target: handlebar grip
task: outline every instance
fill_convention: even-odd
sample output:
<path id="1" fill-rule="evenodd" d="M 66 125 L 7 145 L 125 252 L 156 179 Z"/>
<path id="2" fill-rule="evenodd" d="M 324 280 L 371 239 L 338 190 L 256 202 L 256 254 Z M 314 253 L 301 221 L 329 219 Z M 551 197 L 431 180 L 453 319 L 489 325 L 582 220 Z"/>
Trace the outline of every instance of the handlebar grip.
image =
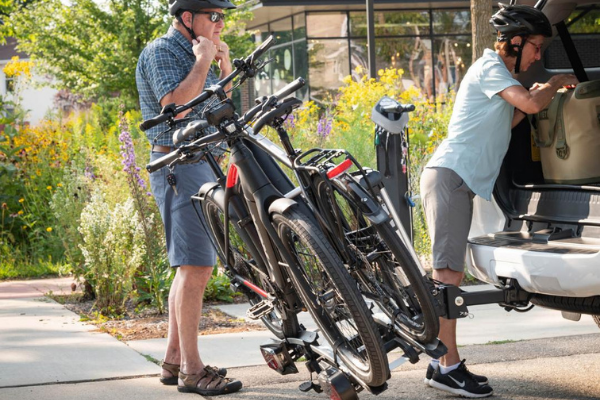
<path id="1" fill-rule="evenodd" d="M 394 104 L 391 104 L 383 106 L 382 105 L 382 110 L 386 112 L 397 113 L 411 112 L 415 110 L 415 106 L 412 104 L 403 105 L 398 103 Z"/>
<path id="2" fill-rule="evenodd" d="M 190 122 L 185 128 L 178 129 L 174 132 L 173 137 L 173 143 L 176 145 L 182 142 L 187 140 L 201 130 L 206 129 L 209 125 L 206 120 L 198 120 Z"/>
<path id="3" fill-rule="evenodd" d="M 256 48 L 254 52 L 253 52 L 246 58 L 246 62 L 250 61 L 254 62 L 254 61 L 262 56 L 266 50 L 268 50 L 272 45 L 276 43 L 275 37 L 271 34 L 260 46 Z"/>
<path id="4" fill-rule="evenodd" d="M 168 165 L 174 161 L 180 156 L 179 152 L 176 150 L 146 165 L 146 170 L 150 173 L 154 172 Z"/>
<path id="5" fill-rule="evenodd" d="M 171 116 L 170 114 L 162 114 L 160 115 L 155 117 L 147 120 L 140 123 L 139 128 L 143 131 L 145 131 L 159 124 L 168 120 Z"/>
<path id="6" fill-rule="evenodd" d="M 305 85 L 306 83 L 305 78 L 304 80 L 301 76 L 295 80 L 284 87 L 272 95 L 278 99 L 282 99 L 292 93 L 296 91 Z"/>

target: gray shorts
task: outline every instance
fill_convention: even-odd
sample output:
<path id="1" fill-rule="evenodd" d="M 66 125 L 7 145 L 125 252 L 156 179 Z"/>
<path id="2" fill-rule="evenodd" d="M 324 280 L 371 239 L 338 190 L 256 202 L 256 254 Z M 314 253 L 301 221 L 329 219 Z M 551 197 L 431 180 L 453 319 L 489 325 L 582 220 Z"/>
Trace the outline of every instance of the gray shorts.
<path id="1" fill-rule="evenodd" d="M 458 272 L 463 272 L 465 261 L 467 240 L 472 218 L 474 194 L 460 176 L 450 168 L 425 168 L 421 176 L 420 191 L 430 236 L 432 242 L 433 268 L 438 269 L 449 268 Z"/>
<path id="2" fill-rule="evenodd" d="M 192 195 L 197 194 L 199 189 L 204 183 L 216 180 L 212 171 L 206 162 L 202 161 L 195 164 L 177 165 L 173 172 L 176 177 L 176 185 L 178 196 L 167 182 L 166 178 L 169 173 L 168 168 L 163 168 L 150 174 L 150 181 L 151 189 L 159 209 L 164 224 L 168 257 L 171 267 L 177 267 L 182 265 L 201 266 L 213 266 L 216 261 L 216 254 L 206 230 L 198 218 L 190 199 Z M 165 153 L 151 152 L 151 162 L 165 155 Z"/>

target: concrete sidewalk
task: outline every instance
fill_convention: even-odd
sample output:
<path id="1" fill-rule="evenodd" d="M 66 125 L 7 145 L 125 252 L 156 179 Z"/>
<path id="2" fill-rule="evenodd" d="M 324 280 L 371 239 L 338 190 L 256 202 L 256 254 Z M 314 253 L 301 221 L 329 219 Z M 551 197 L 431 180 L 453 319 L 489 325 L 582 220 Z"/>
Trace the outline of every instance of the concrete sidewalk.
<path id="1" fill-rule="evenodd" d="M 80 317 L 66 309 L 61 305 L 45 297 L 41 297 L 40 288 L 51 288 L 56 293 L 59 288 L 66 287 L 71 291 L 70 282 L 64 279 L 41 284 L 31 281 L 12 283 L 3 283 L 0 290 L 3 296 L 0 300 L 0 387 L 35 385 L 50 383 L 83 381 L 124 377 L 142 376 L 159 373 L 159 368 L 129 347 L 106 333 L 98 332 L 95 326 L 79 322 Z M 24 297 L 30 294 L 35 297 Z"/>
<path id="2" fill-rule="evenodd" d="M 95 326 L 79 322 L 79 317 L 53 301 L 41 296 L 44 290 L 69 293 L 71 281 L 67 278 L 44 281 L 0 282 L 0 400 L 19 399 L 101 399 L 112 398 L 160 400 L 182 398 L 174 388 L 160 385 L 157 378 L 160 368 L 142 355 L 149 355 L 156 359 L 162 359 L 167 339 L 121 342 L 107 334 L 96 331 Z M 516 360 L 528 353 L 532 359 L 552 351 L 546 344 L 552 342 L 559 346 L 570 344 L 577 350 L 565 349 L 550 356 L 562 356 L 599 352 L 600 330 L 587 315 L 579 323 L 562 320 L 559 312 L 537 308 L 526 314 L 508 313 L 496 305 L 474 307 L 470 310 L 474 317 L 461 320 L 459 324 L 459 345 L 469 345 L 494 341 L 517 341 L 535 338 L 561 337 L 547 341 L 538 341 L 537 349 L 529 342 L 507 343 L 504 348 L 514 349 L 500 355 L 503 362 Z M 260 366 L 249 369 L 259 375 L 244 381 L 253 383 L 264 377 L 265 381 L 283 379 L 280 393 L 276 386 L 235 395 L 240 398 L 323 398 L 323 395 L 303 394 L 297 391 L 297 375 L 291 387 L 287 377 L 280 377 L 265 367 L 258 346 L 273 337 L 268 330 L 219 335 L 199 336 L 200 350 L 206 363 L 225 367 Z M 486 357 L 490 350 L 498 346 L 464 346 L 460 352 L 472 362 L 494 362 Z M 233 316 L 244 317 L 247 305 L 225 305 L 218 308 Z M 405 365 L 394 372 L 404 374 L 418 367 L 420 378 L 427 361 L 427 356 L 417 366 Z M 301 320 L 307 327 L 315 327 L 309 315 L 300 315 Z M 402 391 L 402 397 L 412 390 L 408 385 Z M 237 377 L 242 372 L 238 368 L 230 374 Z M 589 358 L 595 369 L 596 358 Z M 391 398 L 392 393 L 388 391 L 387 396 L 377 398 Z M 481 290 L 470 286 L 467 290 Z"/>

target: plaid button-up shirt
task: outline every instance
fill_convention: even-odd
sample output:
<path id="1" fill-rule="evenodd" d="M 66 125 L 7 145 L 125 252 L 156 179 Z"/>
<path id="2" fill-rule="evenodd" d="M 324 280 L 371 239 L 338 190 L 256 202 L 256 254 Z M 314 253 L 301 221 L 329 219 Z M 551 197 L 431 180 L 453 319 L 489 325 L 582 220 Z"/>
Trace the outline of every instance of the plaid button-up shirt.
<path id="1" fill-rule="evenodd" d="M 143 119 L 146 120 L 159 115 L 162 108 L 160 101 L 165 95 L 173 91 L 186 77 L 192 69 L 196 59 L 192 49 L 192 45 L 176 28 L 170 27 L 167 34 L 149 43 L 140 55 L 136 70 L 136 81 L 140 99 L 140 103 Z M 146 130 L 146 134 L 151 144 L 167 146 L 173 146 L 172 131 L 164 134 L 157 138 L 158 135 L 167 130 L 166 122 Z M 205 103 L 196 106 L 187 116 L 193 120 L 201 118 Z M 206 80 L 205 87 L 216 84 L 219 80 L 211 68 Z M 188 121 L 175 127 L 177 128 L 187 125 Z"/>

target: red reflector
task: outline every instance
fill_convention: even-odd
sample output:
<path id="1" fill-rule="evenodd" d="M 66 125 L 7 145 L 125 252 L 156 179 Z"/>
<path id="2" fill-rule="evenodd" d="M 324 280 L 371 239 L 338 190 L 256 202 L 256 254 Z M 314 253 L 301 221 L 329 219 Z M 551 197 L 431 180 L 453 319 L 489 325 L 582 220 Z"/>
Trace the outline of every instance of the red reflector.
<path id="1" fill-rule="evenodd" d="M 236 184 L 238 177 L 238 170 L 235 164 L 231 164 L 227 175 L 226 187 L 228 188 L 232 188 Z"/>
<path id="2" fill-rule="evenodd" d="M 347 170 L 352 166 L 352 162 L 350 159 L 346 159 L 341 163 L 327 172 L 327 177 L 331 179 L 339 175 Z"/>

